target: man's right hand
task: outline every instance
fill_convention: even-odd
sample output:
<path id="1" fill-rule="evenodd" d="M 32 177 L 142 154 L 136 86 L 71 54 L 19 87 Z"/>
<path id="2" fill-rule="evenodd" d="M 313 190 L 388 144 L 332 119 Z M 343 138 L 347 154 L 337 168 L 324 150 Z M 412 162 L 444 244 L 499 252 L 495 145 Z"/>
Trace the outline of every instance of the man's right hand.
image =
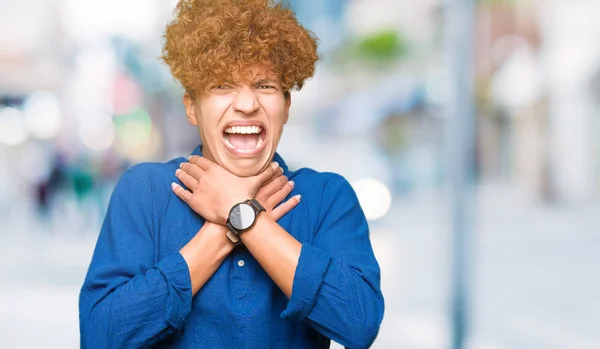
<path id="1" fill-rule="evenodd" d="M 283 169 L 279 168 L 271 178 L 261 185 L 254 198 L 265 208 L 267 213 L 276 221 L 277 221 L 295 207 L 299 203 L 301 198 L 298 194 L 282 203 L 283 200 L 290 194 L 294 187 L 294 181 L 288 181 L 287 177 L 283 175 Z"/>

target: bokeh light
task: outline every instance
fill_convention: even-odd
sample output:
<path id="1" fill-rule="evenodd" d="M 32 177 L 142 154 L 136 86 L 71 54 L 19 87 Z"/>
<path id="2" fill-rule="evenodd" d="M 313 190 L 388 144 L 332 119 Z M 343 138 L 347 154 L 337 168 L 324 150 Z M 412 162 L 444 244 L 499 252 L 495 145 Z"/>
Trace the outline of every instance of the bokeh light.
<path id="1" fill-rule="evenodd" d="M 24 104 L 23 111 L 26 123 L 30 133 L 34 136 L 41 139 L 51 139 L 57 136 L 60 131 L 62 124 L 62 117 L 60 103 L 59 99 L 53 94 L 45 92 L 40 92 L 30 95 Z"/>
<path id="2" fill-rule="evenodd" d="M 144 110 L 140 108 L 128 114 L 116 116 L 114 122 L 115 122 L 117 139 L 118 141 L 117 148 L 120 153 L 127 158 L 133 160 L 137 160 L 147 158 L 157 152 L 160 144 L 160 135 L 153 129 L 151 119 L 148 113 Z"/>
<path id="3" fill-rule="evenodd" d="M 391 206 L 391 195 L 390 191 L 385 184 L 378 180 L 369 178 L 354 181 L 352 184 L 361 205 L 368 220 L 376 220 L 385 216 L 388 212 Z"/>
<path id="4" fill-rule="evenodd" d="M 90 124 L 82 123 L 79 128 L 79 136 L 84 145 L 88 148 L 95 151 L 102 151 L 110 148 L 113 144 L 116 136 L 115 125 L 110 119 L 106 119 L 98 118 L 94 124 Z"/>
<path id="5" fill-rule="evenodd" d="M 23 114 L 19 109 L 11 107 L 7 107 L 3 108 L 0 108 L 0 143 L 2 143 L 11 146 L 16 146 L 25 142 L 28 138 L 29 134 Z"/>

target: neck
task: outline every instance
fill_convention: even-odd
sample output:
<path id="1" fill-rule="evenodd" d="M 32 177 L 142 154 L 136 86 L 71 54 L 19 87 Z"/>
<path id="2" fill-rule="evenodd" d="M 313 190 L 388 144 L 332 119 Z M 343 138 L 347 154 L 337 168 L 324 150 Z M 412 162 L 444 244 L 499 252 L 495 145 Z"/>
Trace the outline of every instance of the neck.
<path id="1" fill-rule="evenodd" d="M 202 144 L 201 147 L 201 151 L 202 157 L 203 157 L 215 163 L 216 163 L 215 159 L 211 152 Z"/>

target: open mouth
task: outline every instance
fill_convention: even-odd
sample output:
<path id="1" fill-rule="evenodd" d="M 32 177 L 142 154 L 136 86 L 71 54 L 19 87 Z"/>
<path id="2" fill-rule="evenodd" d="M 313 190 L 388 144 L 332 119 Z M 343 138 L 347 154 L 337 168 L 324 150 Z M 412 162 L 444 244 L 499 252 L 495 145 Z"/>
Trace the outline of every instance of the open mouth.
<path id="1" fill-rule="evenodd" d="M 254 154 L 260 151 L 265 144 L 266 132 L 261 126 L 255 125 L 249 125 L 247 126 L 228 126 L 223 132 L 223 139 L 228 148 L 235 153 L 244 154 Z"/>

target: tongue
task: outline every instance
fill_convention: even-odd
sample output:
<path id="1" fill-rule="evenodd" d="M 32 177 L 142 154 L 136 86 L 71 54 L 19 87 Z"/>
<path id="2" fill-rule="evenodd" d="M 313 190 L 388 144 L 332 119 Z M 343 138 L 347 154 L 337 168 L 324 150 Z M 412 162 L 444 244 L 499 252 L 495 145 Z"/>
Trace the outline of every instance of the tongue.
<path id="1" fill-rule="evenodd" d="M 259 135 L 257 134 L 228 134 L 228 140 L 230 144 L 239 149 L 255 149 L 258 141 Z"/>

